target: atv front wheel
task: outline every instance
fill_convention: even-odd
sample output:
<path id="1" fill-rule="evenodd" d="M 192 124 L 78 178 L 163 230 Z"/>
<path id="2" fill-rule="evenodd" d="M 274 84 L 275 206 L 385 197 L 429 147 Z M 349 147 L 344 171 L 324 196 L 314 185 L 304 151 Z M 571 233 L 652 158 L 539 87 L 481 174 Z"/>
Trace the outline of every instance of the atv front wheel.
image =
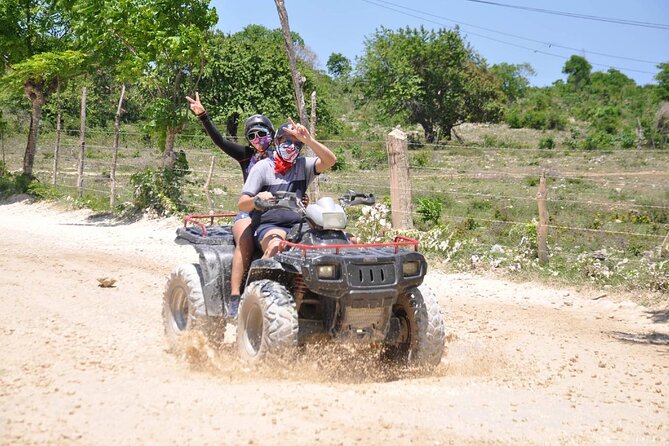
<path id="1" fill-rule="evenodd" d="M 196 329 L 202 331 L 209 341 L 217 347 L 222 343 L 225 330 L 225 319 L 218 317 L 207 317 L 203 291 L 203 281 L 200 266 L 196 264 L 184 264 L 178 266 L 173 270 L 165 288 L 163 299 L 163 319 L 166 336 L 171 350 L 178 350 L 180 339 L 183 333 Z"/>
<path id="2" fill-rule="evenodd" d="M 248 363 L 254 364 L 261 362 L 268 356 L 277 357 L 294 353 L 298 343 L 298 318 L 295 301 L 285 287 L 275 282 L 268 280 L 259 280 L 247 286 L 242 297 L 240 305 L 237 328 L 237 341 L 241 359 Z"/>
<path id="3" fill-rule="evenodd" d="M 430 288 L 422 284 L 419 288 L 412 289 L 409 293 L 399 296 L 397 301 L 392 310 L 393 316 L 399 319 L 400 333 L 396 341 L 392 344 L 385 344 L 382 354 L 383 358 L 397 363 L 412 364 L 430 368 L 437 366 L 440 362 L 444 352 L 445 334 L 444 324 L 436 298 Z"/>

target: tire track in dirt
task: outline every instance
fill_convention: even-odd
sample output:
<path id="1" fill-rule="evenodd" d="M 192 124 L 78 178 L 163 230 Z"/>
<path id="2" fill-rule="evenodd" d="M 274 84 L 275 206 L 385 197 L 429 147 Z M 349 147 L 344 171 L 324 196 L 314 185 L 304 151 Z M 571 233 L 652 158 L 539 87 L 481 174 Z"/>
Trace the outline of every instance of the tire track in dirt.
<path id="1" fill-rule="evenodd" d="M 165 351 L 160 313 L 162 290 L 169 271 L 178 263 L 194 261 L 193 249 L 173 245 L 174 223 L 143 221 L 125 225 L 44 206 L 17 203 L 0 206 L 0 230 L 13 236 L 0 239 L 0 305 L 5 316 L 1 319 L 0 374 L 0 444 L 314 444 L 565 444 L 619 443 L 650 444 L 668 442 L 666 381 L 669 374 L 669 346 L 643 342 L 653 332 L 661 342 L 668 331 L 666 321 L 652 322 L 641 307 L 625 302 L 589 299 L 575 292 L 467 275 L 430 274 L 427 279 L 439 298 L 447 325 L 449 354 L 433 374 L 402 370 L 380 370 L 374 361 L 361 359 L 359 351 L 332 347 L 307 349 L 303 357 L 291 366 L 251 370 L 238 363 L 232 343 L 215 353 L 194 334 L 185 357 L 170 354 Z M 96 278 L 110 275 L 118 280 L 115 288 L 99 288 Z"/>

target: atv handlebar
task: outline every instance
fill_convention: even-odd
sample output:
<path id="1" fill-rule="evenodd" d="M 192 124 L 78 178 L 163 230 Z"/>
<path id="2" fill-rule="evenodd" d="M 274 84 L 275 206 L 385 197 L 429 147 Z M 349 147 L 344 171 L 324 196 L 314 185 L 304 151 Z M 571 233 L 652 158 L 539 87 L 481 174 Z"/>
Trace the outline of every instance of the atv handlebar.
<path id="1" fill-rule="evenodd" d="M 375 205 L 375 198 L 373 194 L 368 194 L 358 193 L 354 191 L 350 190 L 348 192 L 341 196 L 339 200 L 342 207 L 352 206 L 361 204 L 366 205 Z"/>
<path id="2" fill-rule="evenodd" d="M 256 210 L 265 211 L 271 209 L 275 209 L 279 208 L 292 210 L 299 213 L 304 213 L 305 206 L 302 200 L 297 197 L 296 193 L 292 192 L 287 192 L 279 191 L 274 197 L 265 200 L 257 196 L 254 199 L 254 206 Z M 351 190 L 339 197 L 340 206 L 347 207 L 357 205 L 375 205 L 375 198 L 374 194 L 370 194 L 358 193 Z"/>
<path id="3" fill-rule="evenodd" d="M 254 199 L 254 206 L 256 210 L 264 211 L 279 208 L 292 210 L 298 212 L 302 211 L 304 208 L 302 201 L 298 199 L 296 193 L 292 192 L 284 192 L 277 192 L 276 196 L 266 200 L 256 196 Z"/>

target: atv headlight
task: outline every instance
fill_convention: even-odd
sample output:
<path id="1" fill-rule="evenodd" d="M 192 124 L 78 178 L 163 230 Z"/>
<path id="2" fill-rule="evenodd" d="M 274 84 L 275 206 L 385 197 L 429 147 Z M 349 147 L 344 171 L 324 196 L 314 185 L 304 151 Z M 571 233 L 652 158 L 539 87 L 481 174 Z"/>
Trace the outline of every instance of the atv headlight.
<path id="1" fill-rule="evenodd" d="M 343 212 L 323 212 L 322 215 L 323 223 L 322 225 L 323 229 L 344 229 L 346 226 L 346 214 Z"/>
<path id="2" fill-rule="evenodd" d="M 337 279 L 337 269 L 336 265 L 329 264 L 327 265 L 319 265 L 316 267 L 317 275 L 319 279 Z"/>
<path id="3" fill-rule="evenodd" d="M 405 277 L 408 276 L 414 276 L 419 274 L 420 270 L 420 263 L 417 261 L 405 261 L 402 266 L 403 274 Z"/>

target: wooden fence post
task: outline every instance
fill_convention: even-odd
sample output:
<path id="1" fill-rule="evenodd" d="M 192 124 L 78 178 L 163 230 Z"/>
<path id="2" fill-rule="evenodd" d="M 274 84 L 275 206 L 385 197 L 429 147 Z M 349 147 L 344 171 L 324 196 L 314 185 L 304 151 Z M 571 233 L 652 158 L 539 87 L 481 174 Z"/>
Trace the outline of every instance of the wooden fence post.
<path id="1" fill-rule="evenodd" d="M 86 94 L 87 92 L 86 87 L 82 87 L 82 92 L 80 118 L 80 147 L 78 165 L 78 173 L 77 184 L 78 196 L 79 198 L 83 197 L 84 168 L 85 148 L 85 137 L 86 115 Z"/>
<path id="2" fill-rule="evenodd" d="M 212 156 L 211 159 L 210 167 L 206 182 L 204 183 L 203 188 L 208 204 L 209 210 L 209 214 L 214 214 L 213 203 L 210 193 L 209 186 L 212 178 L 215 161 L 215 156 Z"/>
<path id="3" fill-rule="evenodd" d="M 660 248 L 660 256 L 662 257 L 669 256 L 669 232 L 668 232 L 663 241 Z"/>
<path id="4" fill-rule="evenodd" d="M 59 160 L 59 156 L 61 137 L 61 133 L 62 129 L 61 124 L 62 119 L 60 91 L 60 81 L 57 77 L 57 96 L 56 100 L 57 108 L 57 115 L 56 138 L 54 152 L 52 183 L 55 186 L 57 183 L 58 168 Z"/>
<path id="5" fill-rule="evenodd" d="M 391 210 L 392 227 L 398 229 L 412 229 L 413 225 L 411 207 L 411 185 L 409 177 L 408 148 L 408 144 L 406 134 L 399 129 L 395 129 L 387 135 L 386 144 L 388 155 L 390 182 Z"/>
<path id="6" fill-rule="evenodd" d="M 538 254 L 539 262 L 545 265 L 548 261 L 548 252 L 547 243 L 548 225 L 549 217 L 546 203 L 547 199 L 546 179 L 545 172 L 542 172 L 540 179 L 539 188 L 537 195 L 537 200 L 539 212 L 539 220 L 537 228 L 537 236 Z"/>
<path id="7" fill-rule="evenodd" d="M 316 96 L 316 91 L 311 92 L 311 103 L 310 126 L 310 132 L 312 137 L 316 138 L 316 122 L 317 118 L 316 109 L 317 105 Z M 319 180 L 320 176 L 317 175 L 313 181 L 310 186 L 310 199 L 314 202 L 320 198 L 320 193 Z M 313 151 L 309 147 L 309 156 L 314 156 Z"/>
<path id="8" fill-rule="evenodd" d="M 637 117 L 636 136 L 636 147 L 638 150 L 642 149 L 643 141 L 644 137 L 643 128 L 639 117 Z"/>
<path id="9" fill-rule="evenodd" d="M 124 98 L 126 88 L 125 84 L 122 84 L 121 93 L 115 117 L 114 128 L 113 156 L 110 177 L 111 181 L 110 200 L 110 209 L 114 210 L 116 197 L 115 193 L 116 187 L 116 172 L 118 151 L 120 136 L 120 121 L 122 109 L 122 105 Z"/>

